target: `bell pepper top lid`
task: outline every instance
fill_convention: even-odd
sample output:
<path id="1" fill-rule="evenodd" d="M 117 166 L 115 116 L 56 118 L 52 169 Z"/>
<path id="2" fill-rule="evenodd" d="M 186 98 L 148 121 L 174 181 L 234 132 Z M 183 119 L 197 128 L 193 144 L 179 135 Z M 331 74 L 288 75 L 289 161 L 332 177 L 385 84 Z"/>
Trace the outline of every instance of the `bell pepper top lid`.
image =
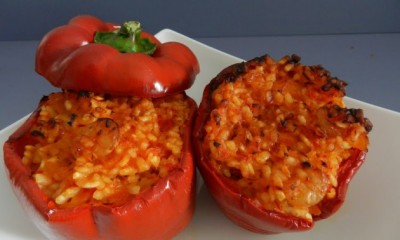
<path id="1" fill-rule="evenodd" d="M 189 47 L 179 42 L 166 42 L 162 43 L 154 36 L 142 30 L 141 24 L 137 21 L 128 21 L 121 25 L 105 22 L 93 16 L 83 15 L 72 18 L 68 24 L 55 28 L 45 35 L 37 48 L 35 68 L 37 72 L 50 82 L 53 86 L 67 90 L 79 91 L 83 90 L 92 92 L 117 96 L 131 96 L 143 98 L 156 98 L 185 91 L 193 85 L 196 76 L 200 70 L 198 60 Z"/>

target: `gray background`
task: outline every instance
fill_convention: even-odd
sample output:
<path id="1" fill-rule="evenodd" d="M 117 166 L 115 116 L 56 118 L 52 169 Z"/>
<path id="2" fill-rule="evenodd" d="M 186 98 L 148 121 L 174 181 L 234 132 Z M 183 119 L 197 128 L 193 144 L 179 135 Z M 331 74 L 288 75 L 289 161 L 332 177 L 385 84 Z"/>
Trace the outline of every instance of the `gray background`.
<path id="1" fill-rule="evenodd" d="M 267 53 L 276 59 L 288 54 L 296 53 L 301 56 L 303 64 L 312 65 L 321 64 L 332 72 L 332 74 L 348 82 L 347 96 L 400 113 L 400 0 L 329 0 L 299 0 L 295 1 L 283 0 L 212 0 L 145 1 L 75 0 L 0 0 L 0 130 L 34 110 L 42 96 L 58 90 L 54 88 L 34 71 L 34 59 L 36 48 L 43 35 L 53 28 L 67 23 L 70 18 L 82 14 L 91 14 L 107 21 L 118 23 L 128 20 L 140 20 L 147 32 L 156 33 L 165 28 L 169 28 L 210 46 L 243 59 L 249 59 Z"/>
<path id="2" fill-rule="evenodd" d="M 157 32 L 167 26 L 172 29 L 194 38 L 201 37 L 222 37 L 288 35 L 376 33 L 389 33 L 400 32 L 400 0 L 394 0 L 273 0 L 172 0 L 142 1 L 122 0 L 118 1 L 102 0 L 0 0 L 0 40 L 38 40 L 50 29 L 66 23 L 72 16 L 88 13 L 109 21 L 119 23 L 126 20 L 140 20 L 148 31 Z"/>

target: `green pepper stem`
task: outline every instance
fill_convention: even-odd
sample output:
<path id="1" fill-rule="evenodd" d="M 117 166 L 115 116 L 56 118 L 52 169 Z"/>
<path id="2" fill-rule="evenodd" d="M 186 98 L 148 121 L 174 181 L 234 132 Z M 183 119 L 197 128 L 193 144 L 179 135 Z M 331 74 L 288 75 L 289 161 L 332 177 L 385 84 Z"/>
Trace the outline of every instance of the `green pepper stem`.
<path id="1" fill-rule="evenodd" d="M 156 49 L 157 45 L 149 40 L 151 39 L 141 37 L 142 30 L 140 22 L 136 21 L 128 21 L 123 23 L 119 29 L 115 31 L 109 32 L 96 32 L 94 38 L 94 42 L 99 43 L 106 44 L 115 48 L 122 53 L 144 53 L 149 55 L 153 54 Z"/>

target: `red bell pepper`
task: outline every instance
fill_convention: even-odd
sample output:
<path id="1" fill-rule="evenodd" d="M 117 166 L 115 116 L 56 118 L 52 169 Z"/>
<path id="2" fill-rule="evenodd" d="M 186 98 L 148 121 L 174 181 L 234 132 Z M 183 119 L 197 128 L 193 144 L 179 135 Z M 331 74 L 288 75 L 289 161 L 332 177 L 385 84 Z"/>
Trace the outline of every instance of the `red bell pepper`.
<path id="1" fill-rule="evenodd" d="M 22 163 L 25 146 L 35 144 L 38 140 L 38 134 L 32 134 L 31 128 L 38 118 L 40 106 L 18 130 L 10 136 L 4 145 L 4 160 L 12 187 L 19 201 L 36 226 L 50 239 L 170 239 L 187 226 L 193 215 L 195 203 L 195 169 L 192 157 L 191 134 L 193 119 L 197 106 L 193 100 L 187 97 L 190 109 L 190 116 L 182 127 L 182 139 L 183 143 L 179 167 L 171 171 L 167 177 L 163 178 L 152 187 L 132 197 L 125 203 L 117 205 L 103 204 L 85 204 L 81 206 L 71 208 L 67 207 L 60 207 L 39 188 L 32 176 L 33 169 Z"/>
<path id="2" fill-rule="evenodd" d="M 272 72 L 276 71 L 276 85 L 269 85 L 273 88 L 277 86 L 278 95 L 283 92 L 296 87 L 302 80 L 292 83 L 290 78 L 297 74 L 294 69 L 302 69 L 298 62 L 300 57 L 285 58 L 276 63 L 267 56 L 263 56 L 243 63 L 235 64 L 226 68 L 213 79 L 205 88 L 195 123 L 193 132 L 196 163 L 208 189 L 219 207 L 228 218 L 238 225 L 253 232 L 268 234 L 309 230 L 314 226 L 314 221 L 326 218 L 336 212 L 344 202 L 349 182 L 365 160 L 366 152 L 365 146 L 359 148 L 355 147 L 350 150 L 350 157 L 343 159 L 337 171 L 335 191 L 336 195 L 330 198 L 325 196 L 318 204 L 319 212 L 309 219 L 288 214 L 281 211 L 266 209 L 258 201 L 241 191 L 238 180 L 242 178 L 241 170 L 232 171 L 226 175 L 221 170 L 225 165 L 220 165 L 211 159 L 211 152 L 221 148 L 223 142 L 204 142 L 211 127 L 217 129 L 209 134 L 216 137 L 223 132 L 223 123 L 225 116 L 217 115 L 215 111 L 217 102 L 221 101 L 223 112 L 231 104 L 241 104 L 239 99 L 232 103 L 230 98 L 237 92 L 233 90 L 236 81 L 243 81 L 236 85 L 241 87 L 251 85 L 260 86 L 258 82 L 260 78 L 267 78 L 259 71 Z M 305 79 L 310 89 L 316 87 L 310 94 L 343 94 L 345 83 L 335 78 L 330 78 L 327 72 L 317 67 L 313 69 L 314 73 L 312 78 L 314 82 L 310 84 L 309 79 Z M 373 128 L 368 119 L 363 118 L 361 110 L 349 110 L 334 108 L 332 115 L 339 115 L 344 118 L 347 118 L 347 122 L 361 122 L 367 132 Z M 259 103 L 254 101 L 254 96 L 272 96 L 259 87 L 252 88 L 253 93 L 245 94 L 246 98 L 240 101 L 245 102 L 251 102 L 255 109 L 252 114 L 257 114 Z M 238 124 L 231 128 L 236 129 L 231 135 L 222 134 L 230 140 L 239 136 L 242 126 L 248 126 L 249 130 L 252 125 L 244 120 L 238 120 Z M 289 112 L 287 121 L 280 120 L 279 128 L 284 132 L 288 126 L 288 121 L 295 121 L 296 116 Z M 225 89 L 231 89 L 230 94 L 220 91 L 218 97 L 213 97 L 214 92 L 224 84 L 231 84 Z M 220 151 L 221 162 L 228 161 L 233 156 Z M 292 95 L 280 99 L 283 101 L 293 102 Z M 268 118 L 275 110 L 268 111 L 267 106 L 264 117 Z M 258 151 L 262 143 L 257 147 L 251 148 L 253 152 L 247 153 L 251 155 Z M 248 159 L 244 152 L 239 152 L 239 159 Z M 278 97 L 266 97 L 267 101 L 278 101 Z M 258 130 L 253 129 L 247 131 L 258 135 Z M 228 129 L 235 123 L 225 123 Z M 243 142 L 243 146 L 247 146 L 252 140 L 247 139 L 248 143 Z M 272 147 L 268 150 L 277 152 L 279 149 Z M 303 163 L 304 168 L 310 167 L 310 163 Z M 273 122 L 265 122 L 266 126 L 276 124 Z M 242 88 L 237 91 L 238 95 L 244 92 Z M 293 96 L 301 91 L 292 91 Z M 323 83 L 327 78 L 328 84 Z M 241 111 L 245 107 L 238 107 Z M 255 188 L 249 192 L 257 191 Z M 344 117 L 344 112 L 349 115 Z M 263 117 L 263 112 L 258 114 Z M 307 75 L 300 76 L 307 78 Z M 271 117 L 275 122 L 275 117 Z M 237 112 L 234 117 L 238 116 Z"/>
<path id="3" fill-rule="evenodd" d="M 148 33 L 142 32 L 140 25 L 136 22 L 128 22 L 121 26 L 104 22 L 92 16 L 79 16 L 72 19 L 67 25 L 56 28 L 45 35 L 38 47 L 36 57 L 36 71 L 43 76 L 56 87 L 72 90 L 84 90 L 99 93 L 105 93 L 113 95 L 119 95 L 143 97 L 158 97 L 183 91 L 191 87 L 199 70 L 199 65 L 195 56 L 189 48 L 182 44 L 175 42 L 160 43 L 156 38 Z"/>

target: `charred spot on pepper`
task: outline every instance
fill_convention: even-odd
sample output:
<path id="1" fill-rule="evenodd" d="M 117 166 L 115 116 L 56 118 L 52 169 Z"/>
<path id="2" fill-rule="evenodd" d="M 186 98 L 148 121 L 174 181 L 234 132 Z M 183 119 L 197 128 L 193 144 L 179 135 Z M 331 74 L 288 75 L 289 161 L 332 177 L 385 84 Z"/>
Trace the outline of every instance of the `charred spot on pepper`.
<path id="1" fill-rule="evenodd" d="M 210 93 L 211 93 L 218 88 L 221 83 L 222 82 L 218 80 L 218 77 L 214 79 L 210 82 L 209 87 L 209 89 Z M 211 97 L 211 94 L 210 95 Z"/>
<path id="2" fill-rule="evenodd" d="M 332 88 L 332 84 L 329 82 L 325 84 L 321 87 L 322 91 L 328 91 Z"/>
<path id="3" fill-rule="evenodd" d="M 111 125 L 111 119 L 107 118 L 105 120 L 105 125 L 108 129 Z"/>
<path id="4" fill-rule="evenodd" d="M 296 115 L 292 112 L 288 112 L 290 113 L 286 114 L 286 116 L 282 117 L 284 118 L 279 121 L 279 122 L 281 126 L 285 128 L 286 127 L 288 126 L 289 122 L 290 119 L 291 121 L 294 117 Z M 297 126 L 295 125 L 291 125 L 295 127 Z"/>
<path id="5" fill-rule="evenodd" d="M 260 136 L 263 137 L 265 136 L 265 134 L 263 130 L 260 131 Z"/>
<path id="6" fill-rule="evenodd" d="M 315 84 L 311 76 L 309 75 L 311 74 L 306 71 L 304 71 L 300 74 L 302 74 L 303 78 L 307 80 L 305 83 L 305 86 L 313 85 Z"/>
<path id="7" fill-rule="evenodd" d="M 266 54 L 264 55 L 259 57 L 253 58 L 254 59 L 250 61 L 255 61 L 257 64 L 261 64 L 266 61 L 267 58 L 269 57 L 268 54 Z"/>
<path id="8" fill-rule="evenodd" d="M 239 130 L 240 126 L 237 124 L 235 124 L 232 129 L 230 134 L 229 135 L 228 139 L 232 139 L 231 140 L 237 137 Z M 248 127 L 248 123 L 243 122 L 241 125 L 242 126 Z"/>
<path id="9" fill-rule="evenodd" d="M 229 76 L 226 80 L 226 82 L 234 82 L 236 80 L 236 76 Z"/>
<path id="10" fill-rule="evenodd" d="M 230 178 L 234 180 L 238 180 L 242 178 L 243 177 L 241 173 L 240 169 L 235 168 L 231 167 L 230 169 L 229 167 L 230 177 Z"/>
<path id="11" fill-rule="evenodd" d="M 344 122 L 349 123 L 355 123 L 356 121 L 356 119 L 354 115 L 350 114 L 346 114 L 344 121 Z"/>
<path id="12" fill-rule="evenodd" d="M 108 93 L 105 93 L 103 97 L 104 97 L 104 100 L 108 100 L 112 99 L 112 95 Z"/>
<path id="13" fill-rule="evenodd" d="M 70 118 L 68 122 L 66 123 L 70 126 L 73 126 L 73 124 L 77 116 L 76 114 L 72 113 L 70 116 Z"/>
<path id="14" fill-rule="evenodd" d="M 311 68 L 312 72 L 315 72 L 318 76 L 322 77 L 325 76 L 329 78 L 331 78 L 331 75 L 329 71 L 325 69 L 322 65 L 313 65 L 315 66 L 310 66 L 310 70 Z"/>
<path id="15" fill-rule="evenodd" d="M 32 130 L 30 134 L 33 136 L 38 137 L 45 138 L 45 136 L 43 132 L 39 130 Z"/>
<path id="16" fill-rule="evenodd" d="M 345 88 L 348 84 L 346 82 L 335 77 L 336 78 L 331 78 L 330 81 L 335 89 L 339 90 L 340 91 L 345 92 Z"/>
<path id="17" fill-rule="evenodd" d="M 288 122 L 289 121 L 285 118 L 281 120 L 280 119 L 280 124 L 282 127 L 286 127 Z"/>
<path id="18" fill-rule="evenodd" d="M 296 54 L 292 54 L 289 59 L 288 62 L 293 63 L 299 63 L 301 61 L 301 57 L 300 56 Z"/>
<path id="19" fill-rule="evenodd" d="M 371 121 L 367 118 L 364 118 L 364 127 L 367 132 L 369 132 L 373 129 L 373 125 Z"/>
<path id="20" fill-rule="evenodd" d="M 339 106 L 335 104 L 336 105 L 331 106 L 333 107 L 328 108 L 328 117 L 331 118 L 337 117 L 342 110 L 343 109 Z"/>
<path id="21" fill-rule="evenodd" d="M 213 111 L 211 115 L 212 118 L 215 122 L 217 126 L 219 126 L 221 121 L 221 117 L 218 112 L 214 111 Z"/>
<path id="22" fill-rule="evenodd" d="M 251 105 L 253 109 L 261 109 L 262 108 L 261 104 L 257 103 L 252 103 Z"/>
<path id="23" fill-rule="evenodd" d="M 348 123 L 354 123 L 358 122 L 360 123 L 364 123 L 364 117 L 363 110 L 359 109 L 356 109 L 352 108 L 350 109 L 346 109 L 345 112 L 345 116 L 344 121 Z"/>
<path id="24" fill-rule="evenodd" d="M 335 77 L 331 78 L 329 78 L 325 84 L 321 87 L 321 90 L 326 92 L 333 88 L 336 90 L 341 92 L 345 94 L 345 88 L 348 84 L 346 82 Z"/>
<path id="25" fill-rule="evenodd" d="M 80 90 L 77 95 L 77 99 L 84 98 L 88 98 L 90 96 L 90 92 L 85 90 Z"/>
<path id="26" fill-rule="evenodd" d="M 231 66 L 231 67 L 224 69 L 228 72 L 224 72 L 217 77 L 218 81 L 217 82 L 216 80 L 217 84 L 213 89 L 214 90 L 223 82 L 229 82 L 227 83 L 235 82 L 238 77 L 239 76 L 245 72 L 247 71 L 247 64 L 246 66 L 245 62 L 242 62 Z"/>
<path id="27" fill-rule="evenodd" d="M 311 168 L 311 163 L 307 161 L 303 161 L 301 164 L 303 168 Z"/>
<path id="28" fill-rule="evenodd" d="M 239 75 L 245 72 L 246 70 L 245 64 L 243 63 L 239 64 L 238 63 L 235 69 L 235 75 Z"/>
<path id="29" fill-rule="evenodd" d="M 48 101 L 49 97 L 46 95 L 47 96 L 42 96 L 40 100 L 39 99 L 39 103 L 42 103 Z"/>
<path id="30" fill-rule="evenodd" d="M 56 127 L 57 123 L 55 119 L 54 118 L 50 118 L 52 119 L 49 119 L 48 124 L 50 127 L 51 129 L 52 127 L 52 129 Z"/>
<path id="31" fill-rule="evenodd" d="M 218 147 L 222 144 L 216 141 L 214 141 L 213 144 L 213 146 L 218 148 Z"/>
<path id="32" fill-rule="evenodd" d="M 341 118 L 344 123 L 351 123 L 351 124 L 355 123 L 359 123 L 364 126 L 365 129 L 368 133 L 372 130 L 373 126 L 370 120 L 369 119 L 364 117 L 364 114 L 362 109 L 355 109 L 351 108 L 347 109 L 338 107 L 333 108 L 329 109 L 328 113 L 328 117 L 336 117 L 340 115 Z"/>

